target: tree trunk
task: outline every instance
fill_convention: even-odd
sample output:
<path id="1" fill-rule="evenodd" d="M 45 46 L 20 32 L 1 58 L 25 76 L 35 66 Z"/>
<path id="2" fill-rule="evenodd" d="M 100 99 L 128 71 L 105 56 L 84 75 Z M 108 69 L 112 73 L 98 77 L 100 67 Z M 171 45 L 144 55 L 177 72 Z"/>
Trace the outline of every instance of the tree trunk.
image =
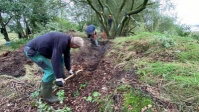
<path id="1" fill-rule="evenodd" d="M 22 17 L 24 18 L 24 22 L 26 27 L 26 29 L 24 37 L 27 38 L 28 38 L 29 33 L 27 32 L 29 32 L 28 28 L 29 30 L 28 24 L 25 18 L 26 17 Z"/>
<path id="2" fill-rule="evenodd" d="M 5 42 L 9 42 L 10 41 L 6 28 L 3 26 L 2 25 L 1 32 L 4 36 L 4 39 L 7 41 Z"/>
<path id="3" fill-rule="evenodd" d="M 145 0 L 137 7 L 133 9 L 134 1 L 134 0 L 132 1 L 130 9 L 127 9 L 125 12 L 123 11 L 127 2 L 125 1 L 127 0 L 123 0 L 118 9 L 120 10 L 113 9 L 108 1 L 96 0 L 95 2 L 92 0 L 86 0 L 86 3 L 85 0 L 83 0 L 81 1 L 89 5 L 96 13 L 100 22 L 103 27 L 105 32 L 106 32 L 108 38 L 114 38 L 119 35 L 120 36 L 124 30 L 124 29 L 128 31 L 129 28 L 126 28 L 126 25 L 129 24 L 129 19 L 131 15 L 136 14 L 140 12 L 145 9 L 147 4 L 149 0 Z M 107 25 L 108 17 L 109 14 L 112 15 L 113 22 L 112 23 L 112 30 L 110 31 L 108 30 L 109 26 Z M 96 3 L 97 1 L 98 3 L 98 4 Z M 116 13 L 113 13 L 114 12 Z"/>
<path id="4" fill-rule="evenodd" d="M 1 13 L 0 14 L 0 22 L 2 29 L 1 27 L 1 32 L 4 36 L 4 38 L 7 42 L 10 41 L 7 31 L 6 27 L 3 22 L 3 19 Z"/>
<path id="5" fill-rule="evenodd" d="M 24 38 L 25 35 L 23 29 L 19 20 L 17 20 L 17 33 L 20 34 L 19 38 Z"/>

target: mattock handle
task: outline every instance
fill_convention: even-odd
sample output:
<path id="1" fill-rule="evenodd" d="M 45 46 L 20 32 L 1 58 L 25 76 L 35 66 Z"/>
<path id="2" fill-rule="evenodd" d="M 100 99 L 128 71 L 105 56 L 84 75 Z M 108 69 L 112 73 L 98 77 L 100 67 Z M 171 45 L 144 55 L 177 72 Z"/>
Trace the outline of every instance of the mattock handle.
<path id="1" fill-rule="evenodd" d="M 76 75 L 80 72 L 84 70 L 79 70 L 77 71 L 73 74 L 64 79 L 65 81 L 69 79 L 75 75 Z"/>

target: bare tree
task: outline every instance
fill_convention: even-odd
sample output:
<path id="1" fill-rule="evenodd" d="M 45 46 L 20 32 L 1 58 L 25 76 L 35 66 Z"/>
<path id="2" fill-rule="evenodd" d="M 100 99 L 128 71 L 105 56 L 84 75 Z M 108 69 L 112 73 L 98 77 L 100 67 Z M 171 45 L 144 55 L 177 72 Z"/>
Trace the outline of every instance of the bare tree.
<path id="1" fill-rule="evenodd" d="M 122 33 L 128 25 L 131 19 L 132 21 L 133 17 L 131 16 L 140 12 L 145 9 L 149 0 L 144 0 L 140 3 L 141 2 L 137 0 L 135 3 L 135 0 L 70 0 L 74 2 L 74 3 L 78 3 L 80 2 L 85 4 L 91 7 L 96 14 L 98 20 L 102 26 L 108 37 L 114 38 L 115 37 L 118 35 L 121 35 Z M 108 21 L 109 15 L 113 16 L 112 17 L 113 22 L 112 23 L 111 30 L 109 30 Z M 135 5 L 136 7 L 133 6 Z"/>

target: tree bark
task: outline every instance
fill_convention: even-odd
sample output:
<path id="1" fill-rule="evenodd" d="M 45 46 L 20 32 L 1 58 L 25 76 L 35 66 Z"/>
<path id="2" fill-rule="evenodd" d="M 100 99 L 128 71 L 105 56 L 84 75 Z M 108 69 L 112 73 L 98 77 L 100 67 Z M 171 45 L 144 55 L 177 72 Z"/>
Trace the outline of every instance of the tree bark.
<path id="1" fill-rule="evenodd" d="M 7 32 L 6 25 L 5 23 L 4 25 L 2 14 L 1 16 L 1 11 L 0 13 L 0 23 L 2 27 L 1 29 L 1 33 L 4 35 L 4 39 L 7 41 L 5 42 L 9 42 L 10 40 Z M 7 23 L 8 23 L 8 22 L 7 21 Z"/>
<path id="2" fill-rule="evenodd" d="M 15 21 L 17 22 L 17 30 L 18 28 L 17 33 L 21 34 L 21 37 L 18 38 L 24 38 L 25 35 L 23 29 L 21 25 L 20 20 Z"/>
<path id="3" fill-rule="evenodd" d="M 31 30 L 30 30 L 28 22 L 24 16 L 23 19 L 24 17 L 24 22 L 26 27 L 25 38 L 28 38 L 31 33 Z"/>
<path id="4" fill-rule="evenodd" d="M 7 30 L 4 25 L 3 27 L 2 25 L 1 32 L 4 36 L 4 38 L 6 41 L 7 42 L 11 41 L 10 40 L 8 35 Z"/>

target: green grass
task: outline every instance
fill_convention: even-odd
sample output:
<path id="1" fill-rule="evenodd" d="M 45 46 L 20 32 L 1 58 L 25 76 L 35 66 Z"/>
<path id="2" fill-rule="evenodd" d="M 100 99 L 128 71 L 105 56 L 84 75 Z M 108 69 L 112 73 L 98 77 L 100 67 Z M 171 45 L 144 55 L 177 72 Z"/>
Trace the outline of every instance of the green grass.
<path id="1" fill-rule="evenodd" d="M 100 101 L 100 112 L 112 112 L 116 109 L 112 106 L 116 103 L 113 102 L 117 102 L 115 106 L 118 105 L 122 112 L 141 112 L 142 109 L 150 105 L 153 106 L 154 103 L 149 96 L 143 94 L 140 90 L 136 89 L 132 89 L 132 87 L 130 85 L 122 84 L 115 89 L 113 93 L 107 96 L 102 96 Z M 147 109 L 147 112 L 152 112 L 151 109 L 153 108 L 149 107 L 151 108 Z M 124 104 L 121 103 L 122 99 L 120 98 L 123 98 Z"/>
<path id="2" fill-rule="evenodd" d="M 18 40 L 18 35 L 15 33 L 8 33 L 8 35 L 11 41 L 16 40 Z M 6 41 L 5 41 L 4 37 L 0 32 L 0 45 L 4 45 Z"/>
<path id="3" fill-rule="evenodd" d="M 184 48 L 183 49 L 178 55 L 180 61 L 188 61 L 186 60 L 193 61 L 199 61 L 199 54 L 195 51 L 198 51 L 199 49 L 199 45 L 196 43 L 185 43 L 183 44 Z"/>
<path id="4" fill-rule="evenodd" d="M 13 51 L 22 46 L 26 44 L 30 39 L 18 39 L 18 37 L 16 33 L 8 33 L 9 37 L 11 41 L 10 40 L 11 44 L 9 45 L 5 45 L 5 41 L 6 42 L 3 38 L 4 38 L 2 34 L 0 34 L 0 47 L 1 51 L 0 49 L 0 55 L 5 51 Z"/>
<path id="5" fill-rule="evenodd" d="M 124 94 L 124 97 L 125 103 L 122 110 L 125 112 L 141 112 L 141 110 L 149 105 L 152 105 L 153 103 L 153 102 L 149 97 L 145 96 L 138 90 L 134 91 L 131 89 L 129 92 Z M 148 112 L 150 110 L 152 112 L 151 108 L 149 110 L 148 108 Z"/>
<path id="6" fill-rule="evenodd" d="M 145 62 L 144 67 L 139 69 L 137 72 L 141 79 L 146 81 L 149 82 L 150 82 L 151 79 L 149 78 L 152 78 L 147 75 L 151 74 L 152 76 L 153 77 L 160 77 L 165 79 L 163 80 L 170 80 L 174 81 L 188 84 L 193 85 L 198 85 L 199 75 L 198 64 L 188 63 L 180 63 L 174 62 L 170 63 L 160 62 L 158 61 L 154 63 L 149 63 Z M 136 66 L 142 66 L 143 64 L 142 62 L 141 64 L 137 64 Z M 158 83 L 158 79 L 157 82 L 155 83 Z"/>
<path id="7" fill-rule="evenodd" d="M 199 90 L 199 72 L 198 68 L 199 60 L 199 53 L 196 51 L 199 51 L 199 45 L 197 40 L 192 38 L 166 35 L 157 33 L 152 33 L 144 32 L 135 36 L 125 37 L 119 37 L 113 40 L 114 44 L 108 56 L 114 56 L 115 60 L 117 60 L 115 64 L 121 63 L 125 63 L 123 69 L 127 71 L 132 69 L 137 68 L 136 72 L 141 81 L 149 85 L 153 86 L 160 85 L 160 90 L 161 88 L 160 94 L 166 98 L 170 99 L 174 103 L 178 106 L 180 111 L 185 110 L 183 111 L 194 110 L 195 105 L 199 104 L 199 94 L 198 96 Z M 190 107 L 186 106 L 184 102 L 186 100 L 193 97 L 197 100 L 192 99 L 188 102 L 194 102 Z M 129 93 L 125 96 L 127 96 L 133 93 Z M 124 60 L 128 58 L 128 61 Z M 129 103 L 125 102 L 125 105 Z M 126 55 L 121 55 L 123 53 Z"/>
<path id="8" fill-rule="evenodd" d="M 18 40 L 12 41 L 10 45 L 1 45 L 0 48 L 1 49 L 0 54 L 1 54 L 5 51 L 13 51 L 26 44 L 30 39 L 22 39 Z"/>

